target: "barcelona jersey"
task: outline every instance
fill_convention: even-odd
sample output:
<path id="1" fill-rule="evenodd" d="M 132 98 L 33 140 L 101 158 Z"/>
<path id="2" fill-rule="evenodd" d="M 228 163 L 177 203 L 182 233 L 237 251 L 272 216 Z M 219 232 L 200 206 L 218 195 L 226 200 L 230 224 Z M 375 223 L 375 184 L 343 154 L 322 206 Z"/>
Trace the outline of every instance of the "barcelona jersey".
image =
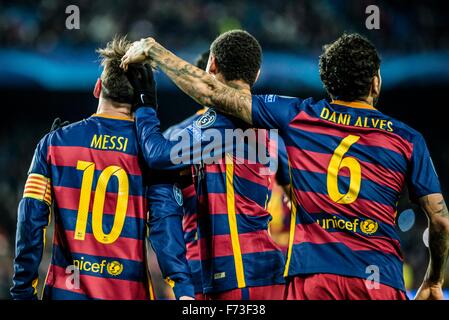
<path id="1" fill-rule="evenodd" d="M 285 143 L 288 155 L 293 196 L 292 218 L 289 247 L 285 275 L 289 276 L 325 273 L 362 278 L 368 278 L 375 267 L 380 273 L 380 283 L 405 291 L 402 271 L 403 258 L 400 247 L 400 241 L 395 223 L 397 203 L 402 190 L 406 184 L 413 199 L 441 191 L 437 176 L 424 140 L 420 134 L 403 123 L 384 114 L 364 103 L 336 101 L 329 103 L 325 100 L 318 101 L 273 95 L 253 96 L 252 103 L 253 126 L 264 128 L 277 128 Z"/>
<path id="2" fill-rule="evenodd" d="M 40 232 L 49 222 L 49 206 L 54 202 L 54 232 L 52 258 L 45 284 L 44 299 L 153 299 L 146 258 L 146 239 L 149 228 L 151 243 L 157 255 L 161 269 L 168 283 L 181 295 L 194 295 L 186 260 L 181 225 L 182 213 L 180 193 L 176 186 L 164 182 L 156 173 L 143 169 L 133 120 L 102 115 L 95 115 L 87 119 L 52 132 L 44 137 L 37 147 L 25 187 L 24 196 L 19 206 L 19 218 L 17 236 L 14 283 L 12 290 L 13 297 L 18 299 L 36 296 L 37 270 L 42 254 L 44 235 Z"/>
<path id="3" fill-rule="evenodd" d="M 136 113 L 136 122 L 139 140 L 147 163 L 150 167 L 158 169 L 177 169 L 194 165 L 195 190 L 197 199 L 197 211 L 199 259 L 201 270 L 203 293 L 213 293 L 240 288 L 271 285 L 284 283 L 283 273 L 285 261 L 282 251 L 274 242 L 268 232 L 268 226 L 272 218 L 267 209 L 267 205 L 270 199 L 273 175 L 270 171 L 269 164 L 264 162 L 258 157 L 251 162 L 248 157 L 256 146 L 245 140 L 238 140 L 234 143 L 227 143 L 223 139 L 229 131 L 249 129 L 239 120 L 219 113 L 209 108 L 204 114 L 196 116 L 189 125 L 177 133 L 177 137 L 183 138 L 185 142 L 169 141 L 159 134 L 159 122 L 153 108 L 141 108 Z M 263 154 L 268 158 L 269 143 L 270 139 L 267 130 L 260 130 L 258 141 Z M 184 153 L 188 157 L 179 157 L 187 160 L 176 164 L 177 157 L 173 150 L 189 151 Z M 236 151 L 236 147 L 242 147 L 241 153 Z M 209 155 L 205 150 L 214 150 Z M 219 138 L 211 139 L 211 135 Z"/>
<path id="4" fill-rule="evenodd" d="M 203 293 L 201 268 L 198 243 L 197 212 L 197 197 L 192 174 L 192 167 L 189 166 L 178 171 L 179 177 L 178 177 L 180 188 L 181 186 L 183 197 L 183 212 L 184 210 L 183 223 L 184 238 L 186 245 L 186 257 L 189 264 L 192 276 L 192 281 L 195 288 L 195 293 Z M 204 113 L 204 109 L 200 110 L 194 115 L 167 129 L 163 134 L 167 139 L 170 139 L 172 134 L 175 135 L 177 130 L 181 130 L 191 125 L 198 115 Z"/>

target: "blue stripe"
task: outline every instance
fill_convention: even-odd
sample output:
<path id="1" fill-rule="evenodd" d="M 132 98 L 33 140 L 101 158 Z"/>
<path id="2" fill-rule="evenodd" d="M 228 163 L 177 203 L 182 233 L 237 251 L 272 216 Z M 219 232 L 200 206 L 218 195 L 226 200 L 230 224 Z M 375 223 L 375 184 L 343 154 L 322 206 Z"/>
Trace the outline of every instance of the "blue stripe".
<path id="1" fill-rule="evenodd" d="M 381 185 L 370 180 L 362 179 L 358 198 L 376 202 L 395 208 L 397 202 L 400 194 L 396 191 L 386 186 Z M 328 196 L 327 183 L 327 175 L 325 174 L 300 170 L 292 168 L 292 173 L 293 185 L 299 190 L 305 192 L 310 192 L 319 193 Z M 341 193 L 344 194 L 349 191 L 350 177 L 338 176 L 338 186 Z"/>
<path id="2" fill-rule="evenodd" d="M 62 166 L 56 166 L 52 165 L 51 168 L 52 178 L 52 182 L 53 186 L 57 186 L 74 188 L 80 188 L 82 183 L 83 171 L 78 170 L 74 167 Z M 144 195 L 144 191 L 143 182 L 142 176 L 139 176 L 128 174 L 129 184 L 129 195 L 140 196 Z M 118 193 L 118 179 L 114 176 L 112 176 L 109 181 L 107 187 L 107 192 L 111 192 Z M 92 188 L 95 191 L 98 179 L 102 171 L 100 170 L 95 170 Z"/>
<path id="3" fill-rule="evenodd" d="M 407 160 L 403 155 L 385 148 L 374 146 L 368 146 L 355 143 L 351 147 L 345 155 L 345 156 L 353 157 L 362 161 L 368 162 L 403 174 L 407 172 Z M 284 141 L 287 146 L 294 146 L 300 149 L 327 154 L 333 154 L 335 150 L 341 142 L 342 138 L 334 136 L 304 131 L 290 126 L 289 135 L 284 137 Z"/>
<path id="4" fill-rule="evenodd" d="M 183 203 L 184 215 L 188 215 L 195 214 L 197 210 L 197 199 L 194 195 L 193 197 L 186 198 L 185 196 L 183 199 Z"/>
<path id="5" fill-rule="evenodd" d="M 229 222 L 227 213 L 225 214 L 210 214 L 202 216 L 200 220 L 198 221 L 199 225 L 198 232 L 198 238 L 209 238 L 214 235 L 221 235 L 230 234 L 229 227 Z M 238 233 L 240 234 L 268 229 L 268 225 L 272 218 L 268 213 L 266 216 L 250 216 L 239 214 L 236 215 L 237 221 Z"/>
<path id="6" fill-rule="evenodd" d="M 146 277 L 145 273 L 146 267 L 144 263 L 131 260 L 112 257 L 96 256 L 72 252 L 70 253 L 64 252 L 62 247 L 58 245 L 54 245 L 52 263 L 57 266 L 61 267 L 65 269 L 67 266 L 75 264 L 73 260 L 81 260 L 81 258 L 92 263 L 96 263 L 101 264 L 103 260 L 104 262 L 103 272 L 95 272 L 83 270 L 79 270 L 81 275 L 87 275 L 101 278 L 105 278 L 125 280 L 140 282 L 146 282 Z M 123 270 L 120 274 L 115 276 L 110 274 L 107 270 L 107 264 L 114 261 L 119 261 L 123 266 Z"/>
<path id="7" fill-rule="evenodd" d="M 44 290 L 44 295 L 43 300 L 93 300 L 95 299 L 86 295 L 69 291 L 67 290 L 61 289 L 46 285 L 45 289 Z M 96 299 L 94 300 L 99 300 L 100 299 Z"/>
<path id="8" fill-rule="evenodd" d="M 258 204 L 259 206 L 264 207 L 267 200 L 267 195 L 269 198 L 270 194 L 268 187 L 264 185 L 259 184 L 238 176 L 234 174 L 234 190 L 236 195 L 240 195 L 249 199 Z M 201 189 L 201 192 L 210 193 L 217 193 L 226 194 L 226 173 L 210 173 L 210 172 L 206 174 L 206 178 L 207 190 Z"/>
<path id="9" fill-rule="evenodd" d="M 195 293 L 201 293 L 203 292 L 202 279 L 201 265 L 201 261 L 197 260 L 188 260 L 188 262 L 191 272 L 192 277 L 192 281 L 194 286 Z"/>
<path id="10" fill-rule="evenodd" d="M 132 217 L 126 216 L 125 220 L 124 225 L 120 234 L 120 237 L 130 238 L 140 240 L 144 240 L 146 233 L 146 220 L 139 218 Z M 76 224 L 78 212 L 75 210 L 64 209 L 60 208 L 59 211 L 59 217 L 65 230 L 74 231 L 76 227 Z M 109 234 L 112 228 L 114 222 L 115 216 L 114 214 L 103 214 L 102 223 L 103 227 L 103 231 L 105 234 Z M 93 233 L 92 226 L 92 213 L 89 211 L 88 216 L 86 229 L 86 233 L 91 234 Z"/>
<path id="11" fill-rule="evenodd" d="M 189 243 L 197 241 L 195 238 L 195 237 L 197 233 L 197 229 L 192 230 L 187 232 L 184 232 L 184 240 L 186 244 Z"/>
<path id="12" fill-rule="evenodd" d="M 403 276 L 403 264 L 398 258 L 392 255 L 369 250 L 365 251 L 354 251 L 342 244 L 333 243 L 327 244 L 314 244 L 306 243 L 296 244 L 293 247 L 291 260 L 289 270 L 289 276 L 308 274 L 324 273 L 335 274 L 366 279 L 372 274 L 367 272 L 367 266 L 377 266 L 379 269 L 379 282 L 386 285 L 405 291 Z"/>
<path id="13" fill-rule="evenodd" d="M 285 267 L 285 257 L 282 251 L 274 251 L 269 251 L 246 254 L 242 255 L 246 285 L 250 287 L 257 286 L 263 286 L 286 283 L 283 275 Z"/>
<path id="14" fill-rule="evenodd" d="M 257 253 L 247 254 L 242 255 L 245 280 L 247 287 L 260 286 L 266 286 L 278 284 L 284 284 L 285 280 L 283 276 L 284 266 L 284 256 L 281 251 L 269 251 Z M 218 257 L 208 260 L 201 260 L 204 283 L 204 293 L 211 293 L 230 290 L 238 288 L 235 272 L 235 265 L 233 256 L 228 256 L 224 257 Z M 214 275 L 225 272 L 225 276 L 214 280 Z"/>
<path id="15" fill-rule="evenodd" d="M 250 296 L 249 289 L 247 288 L 242 288 L 241 291 L 241 299 L 244 300 L 250 300 Z"/>

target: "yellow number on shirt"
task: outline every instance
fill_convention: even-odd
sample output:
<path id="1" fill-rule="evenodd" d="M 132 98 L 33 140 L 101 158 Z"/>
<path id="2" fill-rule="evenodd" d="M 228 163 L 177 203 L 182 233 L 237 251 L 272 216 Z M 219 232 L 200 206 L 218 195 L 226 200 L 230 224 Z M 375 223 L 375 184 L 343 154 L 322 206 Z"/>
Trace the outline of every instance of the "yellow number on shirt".
<path id="1" fill-rule="evenodd" d="M 344 204 L 350 204 L 356 201 L 360 191 L 361 181 L 361 167 L 359 162 L 354 157 L 344 157 L 344 156 L 352 145 L 358 141 L 360 137 L 352 135 L 349 135 L 341 141 L 339 145 L 335 150 L 329 164 L 327 178 L 327 188 L 329 196 L 333 202 Z M 350 172 L 350 183 L 348 192 L 345 194 L 340 193 L 338 186 L 338 179 L 339 171 L 344 167 L 348 168 Z"/>
<path id="2" fill-rule="evenodd" d="M 98 242 L 105 244 L 110 244 L 116 241 L 120 235 L 124 225 L 128 205 L 129 187 L 128 177 L 125 171 L 121 168 L 117 166 L 107 166 L 101 173 L 98 179 L 93 205 L 92 214 L 92 223 L 93 235 Z M 83 175 L 80 194 L 79 206 L 74 238 L 77 240 L 84 240 L 85 236 L 88 216 L 89 206 L 91 198 L 93 179 L 95 171 L 95 163 L 83 161 L 77 161 L 77 170 L 83 171 Z M 118 191 L 116 208 L 113 226 L 109 234 L 105 234 L 103 230 L 103 212 L 107 186 L 112 175 L 116 177 L 118 181 Z"/>

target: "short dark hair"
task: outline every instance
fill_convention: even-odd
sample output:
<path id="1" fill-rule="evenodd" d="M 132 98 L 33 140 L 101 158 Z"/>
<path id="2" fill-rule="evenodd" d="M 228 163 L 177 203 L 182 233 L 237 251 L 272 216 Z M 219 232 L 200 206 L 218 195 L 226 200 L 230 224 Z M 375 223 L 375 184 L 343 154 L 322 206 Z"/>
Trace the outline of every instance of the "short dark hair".
<path id="1" fill-rule="evenodd" d="M 124 37 L 115 36 L 113 40 L 107 43 L 106 47 L 104 48 L 97 49 L 97 52 L 100 56 L 102 65 L 104 69 L 101 77 L 102 85 L 102 94 L 104 97 L 119 103 L 127 103 L 131 104 L 133 100 L 134 91 L 126 76 L 125 71 L 120 66 L 121 59 L 132 44 Z"/>
<path id="2" fill-rule="evenodd" d="M 324 52 L 320 57 L 319 67 L 320 71 L 320 76 L 325 88 L 332 98 L 336 98 L 347 101 L 352 101 L 368 96 L 373 79 L 380 67 L 381 60 L 375 46 L 366 38 L 356 33 L 350 34 L 345 33 L 334 42 L 323 47 Z"/>
<path id="3" fill-rule="evenodd" d="M 260 44 L 252 35 L 245 31 L 241 30 L 232 30 L 222 34 L 215 39 L 211 46 L 211 52 L 215 58 L 219 71 L 224 77 L 226 81 L 239 80 L 243 80 L 251 86 L 255 83 L 262 59 L 262 50 Z"/>
<path id="4" fill-rule="evenodd" d="M 206 70 L 210 53 L 210 50 L 208 50 L 202 53 L 202 54 L 198 56 L 195 62 L 196 67 L 197 67 L 203 70 Z"/>

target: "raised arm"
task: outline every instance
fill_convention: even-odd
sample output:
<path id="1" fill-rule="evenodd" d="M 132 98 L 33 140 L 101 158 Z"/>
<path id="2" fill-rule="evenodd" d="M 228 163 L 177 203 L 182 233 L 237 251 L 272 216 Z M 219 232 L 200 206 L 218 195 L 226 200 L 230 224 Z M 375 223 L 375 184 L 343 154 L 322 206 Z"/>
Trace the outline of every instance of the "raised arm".
<path id="1" fill-rule="evenodd" d="M 220 111 L 237 117 L 252 125 L 252 118 L 251 111 L 252 99 L 251 94 L 234 88 L 220 82 L 211 75 L 178 57 L 158 43 L 152 38 L 146 38 L 134 43 L 122 59 L 122 66 L 126 71 L 129 64 L 140 63 L 147 60 L 158 67 L 183 91 L 199 103 L 207 107 L 213 107 Z"/>
<path id="2" fill-rule="evenodd" d="M 443 295 L 442 288 L 448 255 L 449 249 L 449 213 L 445 202 L 441 193 L 421 197 L 419 200 L 422 208 L 428 216 L 429 222 L 429 245 L 430 261 L 423 283 L 419 289 L 415 298 L 416 299 L 424 300 L 435 299 L 443 299 Z"/>

